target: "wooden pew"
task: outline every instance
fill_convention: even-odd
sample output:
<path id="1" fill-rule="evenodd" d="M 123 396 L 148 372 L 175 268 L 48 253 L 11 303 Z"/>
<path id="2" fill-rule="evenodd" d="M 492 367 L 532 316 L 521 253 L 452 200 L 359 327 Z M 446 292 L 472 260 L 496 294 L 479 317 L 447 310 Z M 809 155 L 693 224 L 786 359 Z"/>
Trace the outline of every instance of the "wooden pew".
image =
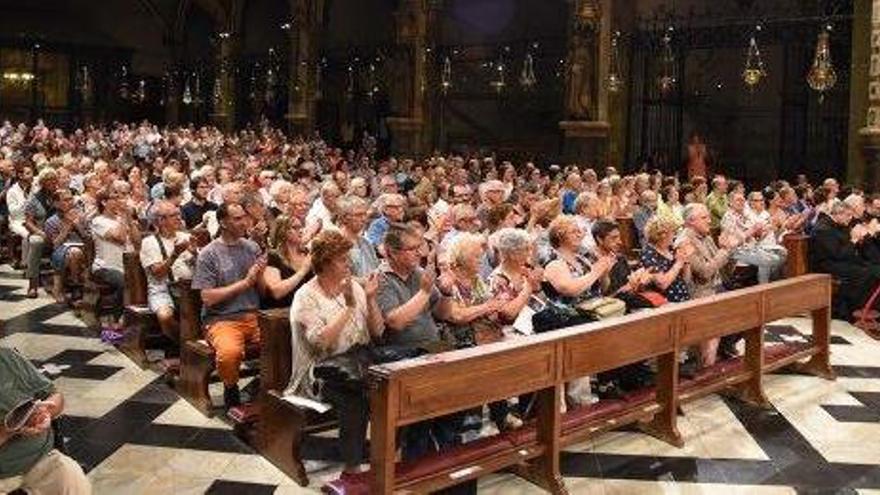
<path id="1" fill-rule="evenodd" d="M 616 220 L 618 226 L 621 234 L 622 248 L 628 259 L 638 259 L 637 252 L 641 247 L 639 241 L 638 235 L 632 216 L 627 217 L 618 217 Z"/>
<path id="2" fill-rule="evenodd" d="M 124 317 L 126 332 L 126 339 L 118 345 L 120 350 L 142 368 L 148 364 L 146 356 L 147 338 L 150 331 L 158 328 L 158 322 L 155 315 L 149 308 L 147 304 L 147 283 L 146 274 L 140 263 L 138 252 L 128 252 L 123 255 L 124 274 L 125 278 L 124 302 L 125 306 Z"/>
<path id="3" fill-rule="evenodd" d="M 831 279 L 826 275 L 809 275 L 762 285 L 614 319 L 551 332 L 528 338 L 435 355 L 371 368 L 371 472 L 355 479 L 333 481 L 324 488 L 330 493 L 391 493 L 398 490 L 417 492 L 435 490 L 507 468 L 554 493 L 565 493 L 558 471 L 560 447 L 584 440 L 600 431 L 639 421 L 644 430 L 675 445 L 682 445 L 674 414 L 680 401 L 687 401 L 727 388 L 756 405 L 766 405 L 761 374 L 807 359 L 800 369 L 831 379 L 835 376 L 829 364 Z M 527 392 L 538 393 L 536 422 L 521 429 L 486 438 L 411 462 L 396 463 L 396 430 L 401 427 Z M 578 377 L 619 367 L 654 356 L 658 358 L 657 386 L 620 400 L 579 407 L 560 415 L 558 404 L 566 382 Z M 677 357 L 681 349 L 708 339 L 745 331 L 746 349 L 745 356 L 718 364 L 679 384 Z M 766 323 L 807 311 L 813 315 L 814 333 L 809 344 L 764 346 L 763 327 Z M 476 383 L 492 383 L 492 388 L 476 387 Z"/>
<path id="4" fill-rule="evenodd" d="M 283 392 L 289 382 L 291 371 L 291 333 L 289 319 L 289 309 L 260 310 L 259 317 L 261 333 L 259 418 L 258 423 L 259 432 L 257 450 L 266 458 L 301 486 L 308 486 L 309 480 L 301 458 L 300 450 L 305 434 L 329 429 L 336 425 L 335 413 L 330 411 L 322 416 L 308 409 L 298 407 L 282 399 Z"/>
<path id="5" fill-rule="evenodd" d="M 788 256 L 786 261 L 785 274 L 786 277 L 795 277 L 809 273 L 809 259 L 808 254 L 809 236 L 802 234 L 791 233 L 783 236 L 783 246 L 788 250 Z"/>

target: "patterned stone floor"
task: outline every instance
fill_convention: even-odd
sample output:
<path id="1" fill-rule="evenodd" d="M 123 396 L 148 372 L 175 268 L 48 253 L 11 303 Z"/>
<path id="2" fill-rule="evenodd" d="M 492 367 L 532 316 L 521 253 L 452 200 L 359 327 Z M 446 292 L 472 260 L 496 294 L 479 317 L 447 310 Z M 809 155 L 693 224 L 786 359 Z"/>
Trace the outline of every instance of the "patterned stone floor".
<path id="1" fill-rule="evenodd" d="M 561 461 L 565 482 L 572 494 L 864 494 L 880 494 L 880 345 L 844 322 L 833 322 L 832 361 L 840 378 L 833 382 L 807 376 L 779 373 L 766 378 L 766 392 L 774 407 L 770 410 L 758 410 L 716 395 L 685 405 L 679 423 L 686 445 L 680 450 L 633 431 L 615 431 L 566 450 Z M 62 426 L 70 454 L 85 467 L 98 495 L 215 493 L 254 494 L 318 493 L 323 482 L 339 474 L 333 432 L 310 438 L 306 450 L 312 486 L 303 489 L 254 452 L 233 434 L 229 425 L 219 418 L 206 418 L 176 395 L 156 370 L 141 370 L 115 349 L 100 342 L 73 313 L 46 297 L 27 299 L 20 275 L 4 267 L 0 268 L 0 345 L 17 349 L 40 367 L 66 396 L 67 414 Z M 526 494 L 542 492 L 528 483 L 508 475 L 492 475 L 479 480 L 480 494 Z M 767 339 L 796 340 L 809 331 L 809 321 L 789 318 L 775 323 Z M 220 403 L 221 390 L 214 388 L 215 402 Z"/>

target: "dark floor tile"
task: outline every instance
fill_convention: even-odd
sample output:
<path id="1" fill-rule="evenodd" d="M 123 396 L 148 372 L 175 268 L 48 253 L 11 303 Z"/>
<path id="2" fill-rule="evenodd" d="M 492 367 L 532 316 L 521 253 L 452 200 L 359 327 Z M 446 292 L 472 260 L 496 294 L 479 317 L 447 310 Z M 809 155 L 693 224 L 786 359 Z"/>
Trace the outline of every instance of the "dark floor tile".
<path id="1" fill-rule="evenodd" d="M 655 474 L 655 479 L 660 479 L 681 482 L 710 483 L 725 483 L 725 477 L 722 471 L 713 465 L 713 461 L 709 459 L 669 457 L 658 457 L 656 462 L 651 467 Z"/>
<path id="2" fill-rule="evenodd" d="M 876 423 L 880 423 L 880 412 L 876 411 L 864 406 L 836 405 L 822 405 L 821 407 L 827 412 L 836 420 L 840 422 Z"/>
<path id="3" fill-rule="evenodd" d="M 101 381 L 106 380 L 124 368 L 113 366 L 79 364 L 73 364 L 68 368 L 60 372 L 58 376 L 70 378 L 87 379 Z"/>
<path id="4" fill-rule="evenodd" d="M 276 485 L 268 485 L 220 480 L 216 480 L 207 490 L 205 494 L 212 495 L 270 495 L 274 493 L 277 487 Z"/>
<path id="5" fill-rule="evenodd" d="M 838 335 L 832 335 L 830 338 L 830 343 L 834 345 L 851 345 L 851 343 L 846 339 Z"/>
<path id="6" fill-rule="evenodd" d="M 151 422 L 167 410 L 169 406 L 168 404 L 152 403 L 128 400 L 114 408 L 105 415 L 101 420 L 112 421 L 137 422 L 147 424 Z"/>
<path id="7" fill-rule="evenodd" d="M 603 478 L 624 479 L 645 480 L 656 480 L 657 474 L 657 470 L 662 467 L 662 463 L 654 456 L 636 456 L 624 455 L 596 454 L 595 457 L 598 465 L 599 473 Z M 586 463 L 583 467 L 589 469 L 590 465 Z"/>
<path id="8" fill-rule="evenodd" d="M 132 396 L 129 400 L 144 403 L 165 404 L 170 405 L 180 399 L 180 396 L 171 388 L 161 382 L 162 378 L 157 381 L 146 386 Z"/>
<path id="9" fill-rule="evenodd" d="M 148 426 L 149 421 L 139 420 L 125 420 L 117 418 L 109 419 L 105 417 L 96 421 L 82 431 L 82 436 L 87 439 L 105 443 L 124 443 Z"/>
<path id="10" fill-rule="evenodd" d="M 123 442 L 104 442 L 86 438 L 77 440 L 69 445 L 67 453 L 83 467 L 84 471 L 89 472 L 119 449 L 123 444 Z"/>
<path id="11" fill-rule="evenodd" d="M 847 480 L 842 478 L 842 474 L 827 463 L 817 462 L 813 460 L 804 460 L 783 467 L 777 464 L 779 471 L 776 477 L 771 478 L 767 480 L 769 483 L 783 485 L 809 487 L 817 489 L 838 489 L 846 486 Z"/>
<path id="12" fill-rule="evenodd" d="M 301 455 L 304 459 L 313 460 L 342 462 L 342 459 L 338 444 L 338 438 L 332 438 L 308 436 L 303 439 L 301 450 Z"/>
<path id="13" fill-rule="evenodd" d="M 186 444 L 186 448 L 198 450 L 202 450 L 235 453 L 254 453 L 253 449 L 234 435 L 233 431 L 205 428 L 200 431 Z"/>
<path id="14" fill-rule="evenodd" d="M 202 429 L 200 428 L 177 425 L 154 424 L 150 424 L 136 435 L 131 437 L 129 443 L 140 445 L 146 445 L 173 448 L 183 448 L 188 446 Z"/>
<path id="15" fill-rule="evenodd" d="M 837 365 L 833 367 L 833 369 L 839 377 L 855 378 L 880 378 L 880 367 L 856 366 Z"/>
<path id="16" fill-rule="evenodd" d="M 602 473 L 596 455 L 589 453 L 567 452 L 563 450 L 560 454 L 560 471 L 564 477 L 601 477 Z"/>
<path id="17" fill-rule="evenodd" d="M 724 478 L 725 483 L 741 485 L 759 485 L 766 484 L 766 480 L 773 478 L 778 476 L 778 468 L 770 461 L 757 461 L 734 459 L 719 459 L 713 461 L 714 468 L 718 470 Z"/>

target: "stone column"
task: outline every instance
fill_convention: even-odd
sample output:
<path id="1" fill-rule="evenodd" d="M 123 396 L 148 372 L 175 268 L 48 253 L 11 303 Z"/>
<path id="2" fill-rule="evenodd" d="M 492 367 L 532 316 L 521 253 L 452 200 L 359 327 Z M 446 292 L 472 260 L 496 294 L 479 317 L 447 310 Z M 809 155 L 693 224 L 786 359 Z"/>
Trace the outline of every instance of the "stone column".
<path id="1" fill-rule="evenodd" d="M 288 95 L 288 110 L 287 117 L 290 132 L 296 134 L 310 133 L 314 130 L 316 118 L 317 64 L 316 41 L 317 29 L 323 16 L 322 12 L 323 0 L 290 0 L 293 23 L 289 32 L 290 38 L 290 76 Z"/>
<path id="2" fill-rule="evenodd" d="M 571 14 L 569 24 L 565 94 L 563 114 L 565 119 L 559 123 L 565 139 L 563 153 L 567 160 L 595 166 L 603 166 L 607 160 L 607 143 L 609 134 L 608 111 L 608 93 L 604 83 L 604 77 L 608 71 L 608 58 L 610 47 L 610 22 L 611 6 L 609 0 L 570 0 Z"/>
<path id="3" fill-rule="evenodd" d="M 236 97 L 235 64 L 237 49 L 237 42 L 233 33 L 224 33 L 221 37 L 217 53 L 215 82 L 219 81 L 221 90 L 218 98 L 212 98 L 213 107 L 210 116 L 211 123 L 223 131 L 231 131 L 235 128 L 236 120 Z"/>
<path id="4" fill-rule="evenodd" d="M 880 0 L 873 0 L 871 11 L 870 42 L 867 97 L 867 115 L 865 126 L 858 132 L 861 139 L 863 156 L 865 160 L 866 184 L 868 188 L 877 191 L 880 186 Z M 854 16 L 854 22 L 859 17 Z"/>
<path id="5" fill-rule="evenodd" d="M 390 131 L 392 140 L 392 151 L 397 154 L 417 156 L 423 153 L 424 137 L 425 94 L 427 81 L 425 72 L 426 58 L 427 9 L 426 0 L 401 0 L 401 6 L 395 14 L 396 36 L 396 47 L 392 63 L 391 92 L 391 103 L 393 115 L 385 119 Z"/>

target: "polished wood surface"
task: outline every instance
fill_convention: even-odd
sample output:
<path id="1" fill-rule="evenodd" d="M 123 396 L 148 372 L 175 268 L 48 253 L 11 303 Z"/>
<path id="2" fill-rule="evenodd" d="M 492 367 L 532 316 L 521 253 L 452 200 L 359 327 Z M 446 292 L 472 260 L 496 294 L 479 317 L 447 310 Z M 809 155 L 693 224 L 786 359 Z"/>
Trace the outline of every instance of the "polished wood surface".
<path id="1" fill-rule="evenodd" d="M 554 493 L 564 493 L 558 470 L 560 447 L 588 438 L 605 427 L 619 427 L 628 422 L 646 420 L 645 431 L 680 446 L 675 411 L 679 402 L 731 387 L 744 399 L 759 405 L 767 403 L 762 390 L 762 373 L 778 363 L 765 357 L 763 325 L 780 317 L 812 312 L 814 324 L 813 342 L 779 358 L 788 361 L 809 358 L 802 368 L 830 379 L 833 375 L 828 358 L 828 322 L 831 278 L 826 275 L 810 275 L 743 289 L 623 317 L 607 322 L 597 322 L 519 339 L 371 367 L 371 493 L 389 493 L 401 489 L 417 491 L 447 486 L 505 468 L 503 458 L 519 466 L 515 471 Z M 454 469 L 456 476 L 450 477 L 450 468 L 417 476 L 395 475 L 396 444 L 395 431 L 401 426 L 530 391 L 539 394 L 536 422 L 519 432 L 524 459 L 507 458 L 507 447 L 482 459 L 467 458 Z M 577 409 L 560 417 L 558 403 L 566 382 L 576 377 L 615 368 L 650 357 L 657 357 L 660 369 L 655 390 L 617 408 L 612 415 L 584 414 L 580 421 Z M 702 340 L 740 332 L 746 336 L 746 354 L 740 359 L 719 364 L 696 379 L 678 383 L 676 358 L 680 350 Z M 510 441 L 499 435 L 498 443 Z M 406 465 L 397 468 L 406 474 Z"/>
<path id="2" fill-rule="evenodd" d="M 146 274 L 140 262 L 139 255 L 137 252 L 125 252 L 123 258 L 125 287 L 123 300 L 126 306 L 147 304 L 147 279 Z"/>
<path id="3" fill-rule="evenodd" d="M 783 246 L 788 250 L 788 256 L 786 261 L 785 272 L 785 277 L 795 277 L 809 273 L 809 259 L 808 254 L 809 236 L 802 234 L 796 234 L 792 233 L 784 236 L 783 241 Z"/>

